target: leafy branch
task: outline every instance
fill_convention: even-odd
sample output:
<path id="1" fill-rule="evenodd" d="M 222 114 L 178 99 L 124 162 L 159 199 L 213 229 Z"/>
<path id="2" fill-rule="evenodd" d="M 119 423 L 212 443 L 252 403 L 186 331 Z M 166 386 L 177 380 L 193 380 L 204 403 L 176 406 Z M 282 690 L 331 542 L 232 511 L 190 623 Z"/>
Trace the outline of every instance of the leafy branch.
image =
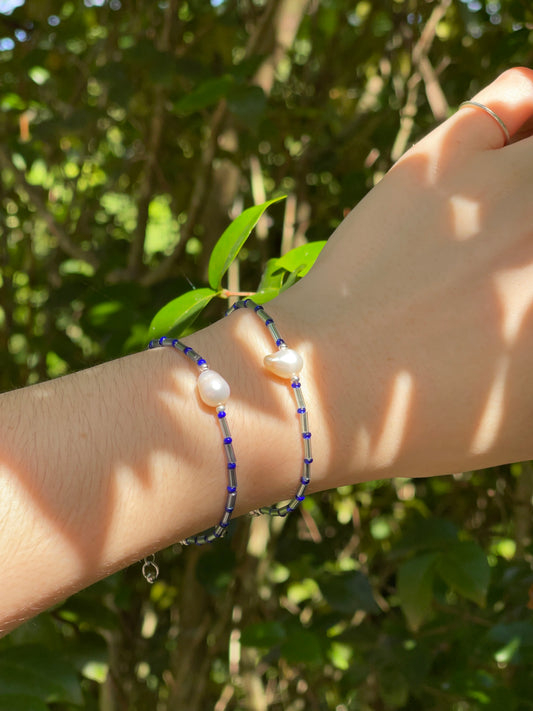
<path id="1" fill-rule="evenodd" d="M 232 292 L 222 287 L 223 280 L 231 265 L 238 257 L 239 253 L 267 208 L 271 205 L 286 198 L 281 196 L 247 209 L 234 219 L 223 233 L 213 248 L 208 265 L 208 277 L 209 287 L 192 289 L 174 299 L 161 308 L 154 317 L 149 328 L 149 339 L 169 334 L 179 334 L 189 327 L 200 314 L 216 296 L 225 299 L 246 294 Z M 308 272 L 314 263 L 326 241 L 320 241 L 299 246 L 281 257 L 268 261 L 256 292 L 246 293 L 259 303 L 263 303 L 273 298 Z"/>

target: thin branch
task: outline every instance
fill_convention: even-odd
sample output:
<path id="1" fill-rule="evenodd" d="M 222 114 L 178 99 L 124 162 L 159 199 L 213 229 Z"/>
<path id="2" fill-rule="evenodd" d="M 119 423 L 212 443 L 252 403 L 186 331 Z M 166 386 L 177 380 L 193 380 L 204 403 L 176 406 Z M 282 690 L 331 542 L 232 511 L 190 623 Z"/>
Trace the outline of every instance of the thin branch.
<path id="1" fill-rule="evenodd" d="M 174 266 L 179 259 L 189 238 L 191 237 L 194 227 L 198 220 L 202 208 L 209 184 L 218 138 L 226 112 L 226 103 L 223 99 L 217 106 L 212 116 L 209 129 L 209 138 L 205 146 L 192 191 L 187 212 L 187 220 L 180 232 L 180 239 L 173 252 L 156 267 L 141 278 L 141 286 L 151 286 L 167 278 L 172 272 Z"/>
<path id="2" fill-rule="evenodd" d="M 59 246 L 66 254 L 73 258 L 83 260 L 90 264 L 97 270 L 99 264 L 96 255 L 92 252 L 84 250 L 79 246 L 73 242 L 67 231 L 55 220 L 47 207 L 47 200 L 45 191 L 40 188 L 29 184 L 23 172 L 17 168 L 3 147 L 0 147 L 0 166 L 13 173 L 17 186 L 24 191 L 35 208 L 39 217 L 43 220 L 51 234 L 56 238 Z"/>
<path id="3" fill-rule="evenodd" d="M 154 105 L 150 125 L 145 164 L 139 192 L 137 225 L 129 251 L 126 273 L 129 278 L 137 278 L 141 272 L 143 265 L 143 258 L 149 214 L 149 207 L 153 193 L 153 184 L 164 125 L 166 93 L 163 87 L 160 85 L 155 88 Z M 160 52 L 168 52 L 170 48 L 170 42 L 172 22 L 177 13 L 176 0 L 172 0 L 167 4 L 161 35 L 157 44 Z"/>
<path id="4" fill-rule="evenodd" d="M 411 55 L 414 69 L 407 82 L 407 95 L 405 104 L 401 112 L 400 128 L 391 151 L 391 157 L 394 162 L 404 153 L 413 129 L 417 112 L 417 103 L 420 81 L 424 82 L 427 98 L 435 119 L 440 120 L 446 117 L 448 110 L 448 104 L 428 55 L 436 35 L 437 24 L 442 20 L 452 0 L 442 0 L 433 10 L 418 40 L 413 48 Z"/>

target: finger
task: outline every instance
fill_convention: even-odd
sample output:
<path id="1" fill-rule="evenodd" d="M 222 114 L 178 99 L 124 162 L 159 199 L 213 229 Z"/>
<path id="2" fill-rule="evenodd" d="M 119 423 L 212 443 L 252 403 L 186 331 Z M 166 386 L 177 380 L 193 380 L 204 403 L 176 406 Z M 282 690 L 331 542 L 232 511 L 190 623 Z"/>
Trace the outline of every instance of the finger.
<path id="1" fill-rule="evenodd" d="M 471 100 L 487 107 L 500 119 L 507 128 L 511 142 L 522 137 L 526 126 L 526 135 L 533 117 L 533 71 L 526 68 L 514 68 L 507 71 L 473 97 Z M 469 150 L 473 151 L 500 148 L 506 145 L 507 141 L 504 131 L 496 118 L 478 106 L 467 105 L 461 108 L 450 120 L 450 128 L 456 128 L 459 141 Z"/>
<path id="2" fill-rule="evenodd" d="M 518 130 L 512 137 L 511 143 L 514 143 L 526 138 L 533 136 L 533 114 Z"/>

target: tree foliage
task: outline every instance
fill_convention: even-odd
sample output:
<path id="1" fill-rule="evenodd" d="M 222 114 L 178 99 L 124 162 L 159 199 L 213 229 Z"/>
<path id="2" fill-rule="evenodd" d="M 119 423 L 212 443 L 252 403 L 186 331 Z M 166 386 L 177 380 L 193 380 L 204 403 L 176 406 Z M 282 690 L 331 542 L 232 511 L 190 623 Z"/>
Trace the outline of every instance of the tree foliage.
<path id="1" fill-rule="evenodd" d="M 507 66 L 533 63 L 532 12 L 527 0 L 460 1 L 234 0 L 3 0 L 0 4 L 0 167 L 2 180 L 0 222 L 0 379 L 4 390 L 44 380 L 146 347 L 153 316 L 175 299 L 184 298 L 201 326 L 223 314 L 225 291 L 260 291 L 266 301 L 308 262 L 348 210 L 364 196 L 408 146 Z M 102 581 L 18 629 L 0 642 L 0 711 L 182 709 L 408 711 L 524 711 L 531 708 L 533 654 L 531 512 L 533 470 L 527 463 L 436 479 L 375 482 L 340 489 L 307 499 L 301 513 L 286 520 L 244 519 L 235 524 L 227 540 L 210 548 L 165 551 L 160 557 L 162 576 L 152 587 L 144 583 L 138 565 Z M 259 219 L 254 233 L 240 249 L 213 248 L 227 227 L 236 245 L 235 218 L 246 209 L 283 196 Z M 164 327 L 188 328 L 187 318 L 178 325 L 171 307 Z"/>

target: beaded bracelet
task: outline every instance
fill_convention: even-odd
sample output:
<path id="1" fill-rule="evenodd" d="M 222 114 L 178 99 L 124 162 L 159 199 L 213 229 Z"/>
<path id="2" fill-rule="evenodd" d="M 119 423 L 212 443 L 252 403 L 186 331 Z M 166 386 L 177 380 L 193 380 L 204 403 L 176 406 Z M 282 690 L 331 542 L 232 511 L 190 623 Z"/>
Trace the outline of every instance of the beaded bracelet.
<path id="1" fill-rule="evenodd" d="M 236 503 L 237 491 L 236 460 L 232 442 L 232 438 L 226 415 L 225 406 L 230 394 L 229 384 L 216 372 L 210 369 L 205 359 L 190 347 L 178 340 L 167 337 L 163 337 L 149 342 L 148 349 L 159 347 L 172 347 L 181 352 L 196 364 L 200 371 L 197 383 L 199 394 L 205 404 L 215 408 L 222 435 L 224 450 L 227 462 L 226 468 L 227 474 L 227 494 L 223 516 L 217 525 L 209 532 L 189 537 L 179 542 L 185 546 L 194 544 L 199 545 L 212 542 L 225 536 Z M 145 558 L 142 571 L 145 578 L 150 582 L 154 582 L 158 574 L 158 568 L 152 555 Z"/>
<path id="2" fill-rule="evenodd" d="M 294 496 L 286 505 L 274 505 L 257 509 L 256 513 L 267 514 L 273 516 L 285 516 L 296 509 L 305 498 L 305 492 L 310 481 L 311 464 L 313 460 L 312 456 L 308 416 L 306 405 L 301 389 L 299 374 L 303 366 L 303 358 L 294 350 L 289 348 L 277 329 L 273 319 L 269 316 L 261 305 L 257 305 L 252 299 L 248 298 L 237 302 L 226 312 L 226 316 L 239 309 L 246 308 L 253 311 L 262 321 L 271 335 L 278 349 L 276 353 L 265 356 L 264 365 L 267 370 L 284 379 L 290 379 L 297 406 L 297 413 L 300 419 L 300 426 L 303 443 L 303 468 L 298 487 Z"/>

